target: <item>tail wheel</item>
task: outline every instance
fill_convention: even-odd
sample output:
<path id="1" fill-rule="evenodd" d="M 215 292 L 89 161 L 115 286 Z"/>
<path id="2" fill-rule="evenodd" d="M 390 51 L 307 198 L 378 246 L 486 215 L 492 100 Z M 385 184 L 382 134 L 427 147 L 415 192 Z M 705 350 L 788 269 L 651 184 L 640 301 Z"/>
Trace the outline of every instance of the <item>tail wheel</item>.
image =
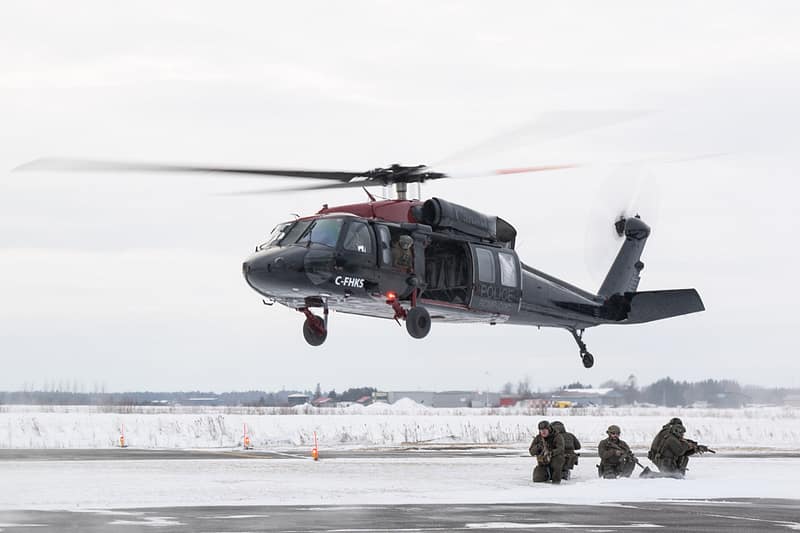
<path id="1" fill-rule="evenodd" d="M 323 344 L 327 337 L 327 330 L 325 327 L 324 321 L 320 316 L 312 315 L 304 321 L 302 329 L 303 331 L 303 335 L 307 343 L 312 346 L 319 346 Z"/>
<path id="2" fill-rule="evenodd" d="M 431 327 L 431 318 L 426 308 L 420 306 L 416 306 L 407 311 L 406 322 L 406 327 L 409 334 L 414 338 L 420 339 L 426 337 L 430 331 Z"/>

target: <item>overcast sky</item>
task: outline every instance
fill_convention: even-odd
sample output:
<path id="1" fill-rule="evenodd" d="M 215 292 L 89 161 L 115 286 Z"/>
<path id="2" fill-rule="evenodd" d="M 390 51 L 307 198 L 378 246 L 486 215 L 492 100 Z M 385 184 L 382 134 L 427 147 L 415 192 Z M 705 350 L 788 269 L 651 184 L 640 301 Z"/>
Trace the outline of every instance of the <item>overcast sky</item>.
<path id="1" fill-rule="evenodd" d="M 341 388 L 368 384 L 387 389 L 495 388 L 528 376 L 536 389 L 576 381 L 595 384 L 634 373 L 645 383 L 669 374 L 676 379 L 730 378 L 763 385 L 800 386 L 797 342 L 798 211 L 800 43 L 800 3 L 644 2 L 134 2 L 39 2 L 28 0 L 0 4 L 0 378 L 0 390 L 74 380 L 86 390 L 209 389 Z M 568 332 L 524 327 L 435 325 L 428 339 L 415 341 L 393 322 L 334 314 L 325 346 L 311 349 L 301 338 L 302 315 L 285 308 L 263 306 L 241 277 L 241 263 L 276 223 L 331 205 L 362 200 L 360 190 L 235 197 L 218 194 L 265 186 L 261 181 L 223 177 L 9 173 L 10 169 L 40 156 L 66 156 L 362 170 L 392 163 L 433 163 L 474 144 L 559 110 L 647 110 L 638 120 L 547 142 L 542 130 L 450 162 L 443 170 L 580 162 L 582 168 L 554 173 L 432 183 L 422 190 L 505 218 L 517 227 L 523 261 L 592 291 L 598 288 L 617 246 L 605 225 L 631 198 L 654 230 L 645 251 L 641 290 L 696 287 L 705 301 L 707 312 L 641 326 L 593 328 L 584 336 L 597 361 L 594 369 L 584 369 Z M 645 159 L 646 165 L 612 164 Z"/>

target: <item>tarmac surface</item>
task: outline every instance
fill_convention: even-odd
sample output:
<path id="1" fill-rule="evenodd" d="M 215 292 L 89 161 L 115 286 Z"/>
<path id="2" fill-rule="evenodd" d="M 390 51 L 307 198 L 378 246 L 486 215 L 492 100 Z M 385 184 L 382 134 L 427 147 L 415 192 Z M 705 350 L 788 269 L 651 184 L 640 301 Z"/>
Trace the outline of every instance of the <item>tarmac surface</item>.
<path id="1" fill-rule="evenodd" d="M 273 532 L 355 532 L 464 531 L 484 530 L 497 531 L 559 531 L 564 529 L 592 532 L 634 531 L 656 529 L 703 532 L 742 531 L 787 531 L 800 529 L 800 500 L 735 499 L 719 500 L 590 505 L 520 504 L 325 506 L 218 506 L 69 511 L 0 511 L 0 531 L 72 531 L 93 532 L 116 531 L 215 532 L 268 531 Z"/>
<path id="2" fill-rule="evenodd" d="M 200 450 L 170 449 L 106 448 L 104 449 L 0 449 L 0 461 L 61 461 L 168 460 L 273 459 L 293 459 L 310 457 L 309 453 L 304 453 L 295 449 L 279 450 L 205 449 Z M 511 448 L 464 445 L 460 446 L 407 446 L 403 447 L 326 450 L 320 451 L 320 459 L 353 458 L 372 458 L 376 459 L 401 458 L 423 455 L 432 458 L 483 457 L 503 457 L 528 456 L 527 450 L 521 451 L 519 446 Z M 800 458 L 800 451 L 764 450 L 757 451 L 720 451 L 714 456 L 721 457 L 762 458 Z M 598 457 L 595 450 L 581 450 L 581 457 Z M 638 453 L 641 457 L 647 453 Z"/>
<path id="3" fill-rule="evenodd" d="M 213 506 L 216 497 L 205 497 L 178 506 L 175 499 L 155 508 L 152 498 L 141 503 L 119 503 L 92 509 L 88 497 L 50 500 L 38 493 L 18 501 L 29 503 L 0 510 L 0 531 L 159 531 L 194 532 L 282 531 L 280 532 L 559 531 L 564 529 L 594 532 L 664 529 L 669 531 L 800 531 L 800 499 L 766 499 L 766 498 L 682 499 L 654 499 L 655 501 L 564 504 L 560 497 L 558 503 L 383 504 L 359 505 L 261 505 L 258 501 L 244 506 L 245 500 L 229 500 Z M 55 477 L 68 485 L 78 475 L 92 481 L 83 480 L 83 490 L 94 487 L 103 492 L 102 485 L 108 483 L 110 492 L 120 480 L 127 481 L 134 471 L 144 478 L 137 481 L 145 492 L 165 489 L 162 484 L 169 477 L 158 477 L 159 473 L 147 469 L 147 461 L 173 465 L 163 476 L 171 476 L 195 459 L 198 469 L 207 459 L 209 466 L 252 464 L 246 470 L 271 471 L 302 462 L 287 463 L 284 459 L 309 459 L 308 455 L 298 450 L 0 449 L 0 463 L 8 473 L 19 467 L 34 476 L 68 470 L 67 478 Z M 352 464 L 345 460 L 356 459 L 358 464 L 397 463 L 397 458 L 484 458 L 505 463 L 527 455 L 518 448 L 464 446 L 328 450 L 320 458 L 333 460 L 325 465 Z M 772 451 L 718 453 L 717 456 L 782 458 L 792 463 L 800 453 Z M 230 495 L 229 479 L 247 483 L 250 479 L 239 470 L 224 482 L 208 474 L 209 483 L 221 483 L 219 490 Z M 113 465 L 138 465 L 116 473 L 116 479 L 109 470 Z M 42 501 L 62 501 L 69 505 L 36 505 Z M 794 497 L 794 490 L 786 489 L 774 495 Z M 181 485 L 194 495 L 199 487 Z M 17 485 L 6 486 L 11 491 L 25 490 Z M 408 476 L 407 466 L 397 472 Z M 450 491 L 444 483 L 438 490 Z M 746 495 L 763 495 L 759 490 Z M 290 503 L 291 500 L 277 500 L 276 503 Z"/>

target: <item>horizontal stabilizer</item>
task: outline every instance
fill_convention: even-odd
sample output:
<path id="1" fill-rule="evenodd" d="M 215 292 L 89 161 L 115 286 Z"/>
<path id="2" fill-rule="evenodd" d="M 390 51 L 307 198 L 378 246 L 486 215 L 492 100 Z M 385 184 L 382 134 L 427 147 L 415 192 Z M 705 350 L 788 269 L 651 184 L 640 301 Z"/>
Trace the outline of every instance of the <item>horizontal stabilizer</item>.
<path id="1" fill-rule="evenodd" d="M 630 307 L 626 323 L 643 323 L 698 312 L 706 310 L 698 293 L 695 289 L 676 289 L 674 290 L 666 290 L 626 293 L 625 298 L 630 301 Z"/>

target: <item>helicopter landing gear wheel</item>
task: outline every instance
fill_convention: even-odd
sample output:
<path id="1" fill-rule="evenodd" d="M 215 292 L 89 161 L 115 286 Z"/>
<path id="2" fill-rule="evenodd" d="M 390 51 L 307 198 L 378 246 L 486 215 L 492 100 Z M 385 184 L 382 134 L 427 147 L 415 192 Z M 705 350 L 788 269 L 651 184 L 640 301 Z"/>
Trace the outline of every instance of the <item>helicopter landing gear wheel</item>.
<path id="1" fill-rule="evenodd" d="M 327 320 L 324 319 L 314 314 L 306 308 L 300 309 L 300 311 L 304 313 L 306 317 L 302 327 L 303 335 L 307 343 L 312 346 L 319 346 L 323 344 L 327 337 Z M 325 314 L 327 319 L 327 308 Z"/>
<path id="2" fill-rule="evenodd" d="M 583 365 L 586 369 L 593 367 L 594 363 L 594 359 L 593 355 L 589 352 L 586 345 L 582 340 L 582 338 L 584 331 L 583 329 L 577 330 L 573 328 L 569 328 L 569 330 L 578 345 L 579 349 L 579 354 L 582 360 Z"/>
<path id="3" fill-rule="evenodd" d="M 431 328 L 431 319 L 427 309 L 421 306 L 415 306 L 408 311 L 406 317 L 406 327 L 409 334 L 414 338 L 421 339 L 427 336 Z"/>

